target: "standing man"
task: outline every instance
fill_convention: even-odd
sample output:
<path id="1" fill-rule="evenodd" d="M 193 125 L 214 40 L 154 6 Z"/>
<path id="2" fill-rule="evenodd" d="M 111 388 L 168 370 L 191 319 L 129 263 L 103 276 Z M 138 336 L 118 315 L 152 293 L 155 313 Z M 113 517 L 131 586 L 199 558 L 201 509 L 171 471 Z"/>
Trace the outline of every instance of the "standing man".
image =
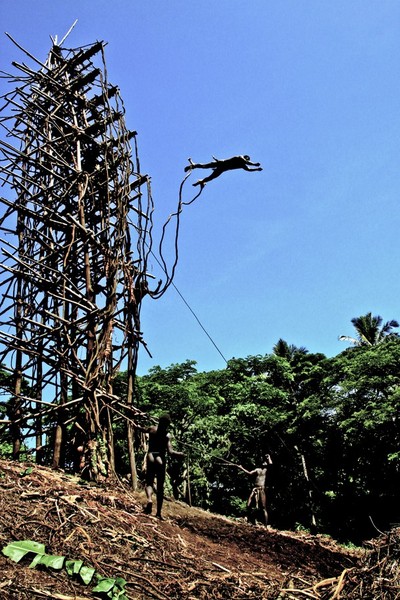
<path id="1" fill-rule="evenodd" d="M 146 514 L 152 514 L 152 496 L 154 489 L 154 481 L 156 477 L 157 483 L 156 489 L 157 507 L 156 517 L 162 519 L 161 513 L 164 496 L 164 488 L 166 468 L 166 455 L 174 456 L 183 458 L 184 453 L 176 451 L 172 448 L 170 436 L 168 432 L 171 422 L 170 414 L 163 414 L 159 419 L 158 426 L 152 426 L 146 429 L 139 428 L 149 434 L 149 443 L 146 461 L 146 485 L 145 489 L 147 498 L 147 504 L 145 510 Z"/>
<path id="2" fill-rule="evenodd" d="M 254 478 L 254 485 L 247 502 L 247 509 L 249 513 L 252 506 L 259 510 L 265 526 L 268 524 L 268 518 L 266 498 L 266 480 L 268 467 L 273 463 L 269 454 L 267 454 L 260 468 L 256 468 L 251 471 L 246 470 L 239 464 L 239 468 L 244 472 Z"/>

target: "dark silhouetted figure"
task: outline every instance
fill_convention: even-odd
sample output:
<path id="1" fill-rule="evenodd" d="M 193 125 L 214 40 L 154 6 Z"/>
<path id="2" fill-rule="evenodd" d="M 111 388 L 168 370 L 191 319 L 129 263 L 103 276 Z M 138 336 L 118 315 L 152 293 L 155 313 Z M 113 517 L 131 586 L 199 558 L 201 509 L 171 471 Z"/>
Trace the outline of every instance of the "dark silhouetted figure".
<path id="1" fill-rule="evenodd" d="M 185 455 L 181 452 L 175 451 L 172 447 L 170 436 L 168 432 L 171 422 L 169 414 L 164 414 L 159 419 L 158 426 L 153 426 L 142 430 L 148 433 L 149 437 L 149 443 L 146 461 L 146 488 L 147 504 L 145 510 L 146 514 L 152 514 L 152 497 L 155 477 L 157 481 L 156 491 L 157 503 L 157 509 L 156 516 L 161 519 L 161 513 L 164 496 L 164 487 L 166 468 L 166 455 L 168 454 L 172 456 L 181 457 Z"/>
<path id="2" fill-rule="evenodd" d="M 250 161 L 250 157 L 247 155 L 242 155 L 220 160 L 213 157 L 214 161 L 209 163 L 193 163 L 191 158 L 188 159 L 190 164 L 185 168 L 185 172 L 198 168 L 205 169 L 211 168 L 213 170 L 211 174 L 203 179 L 199 180 L 192 185 L 196 186 L 199 185 L 202 189 L 206 183 L 220 176 L 224 172 L 229 170 L 242 169 L 249 171 L 260 171 L 264 170 L 260 167 L 260 163 L 255 163 Z M 250 169 L 248 166 L 253 166 L 258 168 Z"/>
<path id="3" fill-rule="evenodd" d="M 252 507 L 256 508 L 262 516 L 262 521 L 266 527 L 268 523 L 268 516 L 266 498 L 266 480 L 268 467 L 273 463 L 269 454 L 267 454 L 260 468 L 256 468 L 250 472 L 240 465 L 239 468 L 247 474 L 254 477 L 254 485 L 247 502 L 247 506 L 248 514 L 250 514 Z"/>

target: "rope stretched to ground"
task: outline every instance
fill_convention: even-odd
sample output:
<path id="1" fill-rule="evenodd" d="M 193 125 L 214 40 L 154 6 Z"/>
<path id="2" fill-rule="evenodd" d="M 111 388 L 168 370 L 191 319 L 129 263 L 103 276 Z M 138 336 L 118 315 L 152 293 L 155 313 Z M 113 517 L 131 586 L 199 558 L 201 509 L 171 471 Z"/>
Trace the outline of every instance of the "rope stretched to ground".
<path id="1" fill-rule="evenodd" d="M 172 285 L 182 300 L 194 317 L 199 325 L 211 342 L 217 351 L 226 363 L 228 363 L 228 361 L 224 355 L 203 325 L 198 317 L 194 311 L 183 296 L 173 282 Z"/>

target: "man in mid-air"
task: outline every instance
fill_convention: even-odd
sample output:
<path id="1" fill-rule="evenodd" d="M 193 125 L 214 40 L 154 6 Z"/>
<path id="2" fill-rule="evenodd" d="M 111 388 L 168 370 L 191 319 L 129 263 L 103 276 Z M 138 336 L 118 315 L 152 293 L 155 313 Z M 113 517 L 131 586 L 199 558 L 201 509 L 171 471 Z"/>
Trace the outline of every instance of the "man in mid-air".
<path id="1" fill-rule="evenodd" d="M 191 158 L 188 159 L 190 164 L 185 167 L 185 172 L 198 168 L 205 169 L 211 168 L 213 170 L 211 174 L 203 179 L 199 180 L 193 184 L 195 186 L 200 185 L 202 190 L 206 183 L 220 176 L 224 172 L 229 170 L 242 169 L 249 171 L 261 171 L 263 170 L 259 163 L 253 163 L 248 155 L 240 155 L 225 159 L 217 159 L 213 156 L 213 162 L 207 163 L 194 163 Z M 257 168 L 252 169 L 248 167 L 252 166 Z"/>

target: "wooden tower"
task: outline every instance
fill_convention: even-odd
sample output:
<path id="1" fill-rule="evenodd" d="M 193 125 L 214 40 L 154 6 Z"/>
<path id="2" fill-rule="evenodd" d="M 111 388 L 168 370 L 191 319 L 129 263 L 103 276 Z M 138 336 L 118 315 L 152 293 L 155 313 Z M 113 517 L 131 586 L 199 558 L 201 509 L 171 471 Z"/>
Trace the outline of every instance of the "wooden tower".
<path id="1" fill-rule="evenodd" d="M 121 367 L 128 372 L 128 403 L 134 406 L 134 383 L 138 346 L 143 342 L 140 329 L 140 304 L 148 289 L 147 259 L 150 251 L 153 207 L 149 179 L 141 174 L 136 143 L 136 132 L 126 129 L 124 107 L 118 88 L 108 83 L 103 42 L 70 50 L 54 43 L 44 63 L 21 48 L 34 66 L 13 62 L 17 74 L 6 75 L 13 89 L 1 97 L 0 118 L 0 169 L 2 185 L 0 201 L 3 208 L 0 224 L 1 251 L 0 358 L 3 368 L 2 386 L 10 397 L 3 420 L 11 430 L 14 457 L 18 458 L 23 439 L 33 435 L 37 462 L 48 461 L 55 467 L 64 466 L 66 458 L 93 479 L 107 477 L 113 469 L 113 418 L 118 409 L 118 400 L 113 393 L 113 380 Z M 132 432 L 128 426 L 132 473 L 135 478 Z"/>

